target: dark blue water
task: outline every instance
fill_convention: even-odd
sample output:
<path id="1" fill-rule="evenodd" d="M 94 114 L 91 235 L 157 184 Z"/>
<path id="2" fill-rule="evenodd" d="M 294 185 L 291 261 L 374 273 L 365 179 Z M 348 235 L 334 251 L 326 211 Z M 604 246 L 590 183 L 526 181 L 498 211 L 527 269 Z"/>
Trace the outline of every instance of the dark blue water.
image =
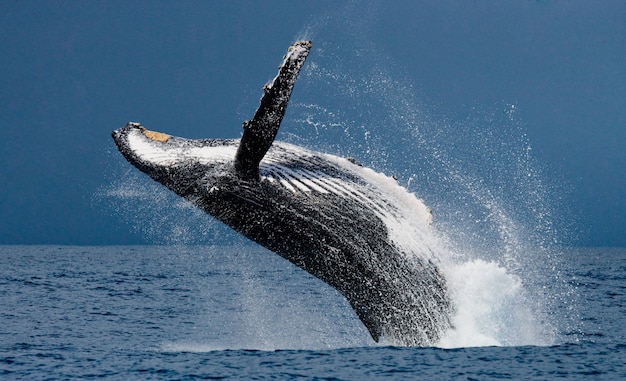
<path id="1" fill-rule="evenodd" d="M 562 252 L 564 268 L 561 272 L 575 293 L 566 300 L 552 302 L 551 323 L 557 334 L 542 341 L 542 345 L 495 346 L 443 348 L 404 348 L 375 344 L 345 301 L 332 289 L 270 252 L 254 247 L 159 246 L 123 247 L 0 246 L 0 375 L 2 379 L 153 379 L 342 379 L 351 380 L 391 378 L 424 379 L 626 379 L 626 249 L 567 249 Z M 530 319 L 524 330 L 537 323 L 537 332 L 544 332 L 543 323 Z M 576 311 L 566 320 L 557 315 L 575 307 Z M 485 314 L 475 314 L 476 321 Z M 482 336 L 494 334 L 485 330 Z"/>

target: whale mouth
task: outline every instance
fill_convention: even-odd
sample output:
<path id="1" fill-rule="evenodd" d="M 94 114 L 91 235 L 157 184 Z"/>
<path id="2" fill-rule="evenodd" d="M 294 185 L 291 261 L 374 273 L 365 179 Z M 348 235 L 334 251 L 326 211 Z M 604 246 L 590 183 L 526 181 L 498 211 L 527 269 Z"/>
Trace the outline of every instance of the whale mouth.
<path id="1" fill-rule="evenodd" d="M 131 132 L 135 130 L 144 131 L 142 130 L 148 131 L 140 123 L 136 122 L 128 122 L 124 127 L 116 129 L 117 130 L 112 131 L 112 136 L 115 142 L 119 149 L 123 154 L 128 151 L 129 151 L 130 147 L 128 145 L 128 137 Z"/>
<path id="2" fill-rule="evenodd" d="M 119 150 L 128 161 L 144 172 L 150 173 L 154 163 L 144 156 L 146 151 L 150 152 L 154 150 L 163 149 L 160 145 L 168 142 L 172 136 L 162 133 L 148 130 L 139 123 L 135 122 L 128 122 L 124 127 L 117 129 L 112 132 L 113 139 Z"/>

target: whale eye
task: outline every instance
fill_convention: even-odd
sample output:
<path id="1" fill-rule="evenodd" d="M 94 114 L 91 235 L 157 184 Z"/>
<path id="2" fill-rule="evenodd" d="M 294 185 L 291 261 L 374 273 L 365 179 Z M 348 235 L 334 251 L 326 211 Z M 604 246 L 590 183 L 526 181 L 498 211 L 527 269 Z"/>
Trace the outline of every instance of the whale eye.
<path id="1" fill-rule="evenodd" d="M 164 133 L 157 132 L 148 130 L 147 129 L 143 129 L 143 131 L 144 135 L 152 140 L 162 142 L 166 142 L 169 140 L 170 136 Z"/>

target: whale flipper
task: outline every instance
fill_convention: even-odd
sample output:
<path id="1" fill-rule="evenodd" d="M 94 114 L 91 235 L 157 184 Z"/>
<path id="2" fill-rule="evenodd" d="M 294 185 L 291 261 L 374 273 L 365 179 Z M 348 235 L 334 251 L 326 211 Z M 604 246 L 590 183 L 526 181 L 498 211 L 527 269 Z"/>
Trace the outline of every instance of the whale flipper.
<path id="1" fill-rule="evenodd" d="M 431 215 L 424 203 L 391 178 L 346 159 L 281 142 L 274 141 L 298 73 L 310 49 L 310 42 L 299 42 L 292 46 L 272 83 L 266 87 L 260 106 L 251 121 L 245 123 L 242 139 L 187 139 L 149 131 L 138 123 L 129 123 L 111 134 L 119 150 L 130 163 L 191 203 L 253 241 L 269 249 L 338 290 L 348 301 L 375 341 L 385 336 L 395 345 L 434 345 L 450 327 L 451 305 L 445 278 L 439 270 L 437 258 L 427 243 L 434 238 L 429 232 Z"/>
<path id="2" fill-rule="evenodd" d="M 264 94 L 260 101 L 260 105 L 252 119 L 243 123 L 244 132 L 235 157 L 235 170 L 242 179 L 250 180 L 259 178 L 259 164 L 271 146 L 276 136 L 282 120 L 296 80 L 300 70 L 308 55 L 311 47 L 311 41 L 298 41 L 290 47 L 280 67 L 277 75 L 271 83 L 264 86 Z"/>

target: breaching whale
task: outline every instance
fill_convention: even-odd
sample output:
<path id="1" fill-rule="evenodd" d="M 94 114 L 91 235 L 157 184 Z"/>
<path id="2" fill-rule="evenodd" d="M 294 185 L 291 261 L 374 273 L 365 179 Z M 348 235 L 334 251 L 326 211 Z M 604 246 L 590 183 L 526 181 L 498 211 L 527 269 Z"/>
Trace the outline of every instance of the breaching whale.
<path id="1" fill-rule="evenodd" d="M 112 133 L 115 143 L 125 158 L 136 167 L 191 203 L 253 241 L 275 252 L 338 290 L 348 301 L 375 341 L 383 337 L 392 344 L 414 346 L 433 345 L 450 326 L 451 305 L 444 277 L 438 268 L 438 261 L 428 245 L 431 214 L 425 204 L 391 178 L 346 159 L 281 142 L 274 142 L 299 72 L 311 48 L 310 41 L 298 41 L 290 47 L 273 81 L 265 86 L 259 107 L 251 120 L 244 122 L 242 139 L 186 139 L 148 130 L 138 123 L 131 122 Z"/>

